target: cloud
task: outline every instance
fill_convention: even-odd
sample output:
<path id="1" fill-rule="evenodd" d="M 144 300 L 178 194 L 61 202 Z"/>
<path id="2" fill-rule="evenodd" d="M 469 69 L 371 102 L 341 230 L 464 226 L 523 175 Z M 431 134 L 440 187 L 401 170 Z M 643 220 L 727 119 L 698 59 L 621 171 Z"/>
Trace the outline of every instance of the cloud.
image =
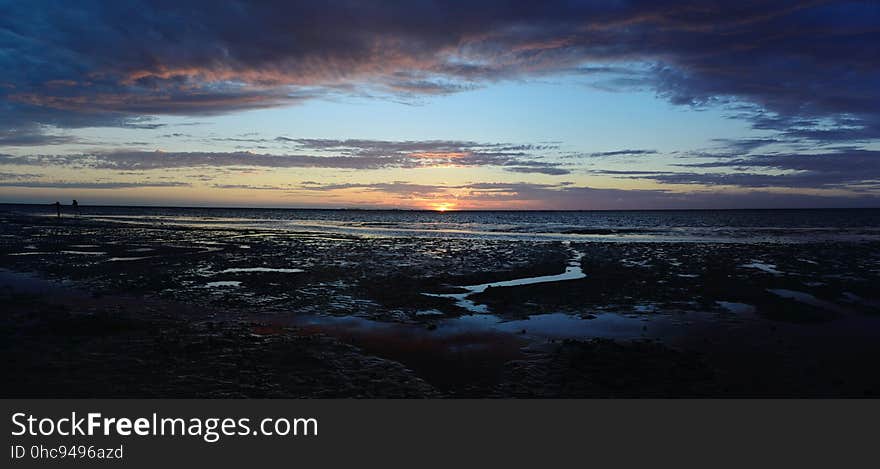
<path id="1" fill-rule="evenodd" d="M 647 179 L 669 184 L 727 185 L 752 188 L 769 187 L 808 188 L 846 188 L 857 186 L 876 189 L 876 184 L 880 179 L 880 151 L 846 147 L 822 153 L 778 153 L 740 156 L 714 155 L 711 161 L 675 164 L 674 166 L 691 170 L 686 172 L 664 171 L 617 170 L 592 170 L 591 173 L 634 179 Z"/>
<path id="2" fill-rule="evenodd" d="M 127 2 L 4 2 L 0 13 L 0 147 L 41 147 L 80 143 L 61 129 L 104 125 L 155 131 L 168 125 L 154 118 L 159 115 L 199 116 L 298 104 L 310 100 L 356 96 L 407 102 L 489 86 L 500 81 L 568 76 L 587 86 L 613 91 L 650 91 L 674 104 L 699 108 L 721 106 L 731 119 L 747 120 L 758 137 L 714 141 L 721 146 L 702 153 L 676 153 L 690 157 L 674 171 L 602 171 L 615 177 L 649 179 L 662 183 L 771 188 L 876 190 L 878 172 L 875 142 L 880 138 L 880 68 L 875 48 L 880 41 L 880 6 L 877 2 L 800 0 L 726 2 L 698 0 L 633 0 L 614 2 L 510 2 L 501 0 L 409 2 L 346 1 L 306 2 L 206 2 L 195 0 Z M 491 167 L 515 174 L 568 175 L 574 168 L 556 145 L 493 143 L 446 140 L 406 141 L 309 139 L 286 137 L 233 136 L 226 139 L 254 152 L 156 152 L 118 149 L 77 154 L 22 155 L 19 148 L 0 155 L 0 166 L 58 166 L 135 171 L 183 168 L 328 168 L 348 170 Z M 606 200 L 616 197 L 671 199 L 672 193 L 579 191 L 559 184 L 550 188 L 523 186 L 515 193 L 559 197 L 574 194 Z M 577 154 L 571 158 L 630 158 L 658 154 L 656 149 L 627 149 Z M 506 198 L 502 191 L 471 188 L 482 197 Z M 383 190 L 408 190 L 400 180 Z M 167 131 L 172 138 L 184 138 L 184 133 Z"/>
<path id="3" fill-rule="evenodd" d="M 379 193 L 383 193 L 398 196 L 410 197 L 417 196 L 437 196 L 446 192 L 450 187 L 439 185 L 433 185 L 419 184 L 403 181 L 399 181 L 376 183 L 355 183 L 321 184 L 308 181 L 301 183 L 298 189 L 306 191 L 331 192 L 343 190 L 356 190 L 364 192 Z"/>
<path id="4" fill-rule="evenodd" d="M 634 156 L 654 155 L 658 153 L 658 150 L 631 149 L 624 149 L 622 150 L 609 151 L 601 152 L 596 152 L 580 156 L 598 157 Z"/>
<path id="5" fill-rule="evenodd" d="M 791 143 L 784 140 L 776 138 L 744 138 L 742 139 L 713 139 L 713 141 L 719 143 L 723 148 L 729 152 L 737 154 L 745 154 L 762 147 L 775 144 Z"/>
<path id="6" fill-rule="evenodd" d="M 28 173 L 20 173 L 0 172 L 0 181 L 17 180 L 27 180 L 36 178 L 41 176 L 40 174 Z"/>
<path id="7" fill-rule="evenodd" d="M 0 147 L 42 146 L 66 144 L 71 143 L 77 143 L 78 139 L 72 136 L 48 134 L 44 132 L 44 129 L 36 125 L 28 125 L 27 127 L 21 128 L 0 128 Z"/>
<path id="8" fill-rule="evenodd" d="M 880 207 L 880 197 L 868 194 L 849 197 L 795 194 L 775 191 L 755 190 L 732 192 L 677 192 L 666 190 L 613 189 L 574 185 L 569 182 L 550 184 L 519 182 L 488 182 L 459 185 L 423 185 L 398 181 L 391 183 L 352 183 L 336 184 L 302 183 L 297 190 L 305 192 L 333 193 L 339 191 L 349 190 L 384 194 L 391 198 L 392 205 L 419 206 L 416 202 L 427 203 L 429 207 L 431 202 L 454 202 L 458 208 L 504 208 L 574 210 L 609 209 L 627 210 L 634 209 L 694 209 L 717 208 L 799 208 L 822 207 Z"/>
<path id="9" fill-rule="evenodd" d="M 425 168 L 439 166 L 473 167 L 480 166 L 498 166 L 517 172 L 535 172 L 554 175 L 566 174 L 570 171 L 558 167 L 559 163 L 538 160 L 545 157 L 544 152 L 557 148 L 547 144 L 516 144 L 437 140 L 417 141 L 295 139 L 285 138 L 285 142 L 294 144 L 294 149 L 302 153 L 290 154 L 274 154 L 247 152 L 178 152 L 127 150 L 100 151 L 86 154 L 44 155 L 18 155 L 0 154 L 0 165 L 70 166 L 100 169 L 133 170 L 147 170 L 177 168 L 245 166 L 273 168 L 333 168 L 342 169 Z"/>
<path id="10" fill-rule="evenodd" d="M 226 189 L 249 190 L 268 190 L 275 191 L 288 190 L 291 188 L 288 186 L 264 185 L 240 184 L 212 184 L 211 187 L 219 189 Z"/>
<path id="11" fill-rule="evenodd" d="M 344 140 L 326 139 L 289 139 L 285 140 L 297 144 L 301 149 L 319 152 L 371 158 L 379 157 L 407 159 L 412 165 L 412 160 L 418 161 L 417 166 L 451 165 L 456 166 L 502 166 L 511 171 L 518 172 L 538 172 L 546 174 L 567 174 L 569 171 L 559 168 L 559 163 L 538 160 L 546 157 L 548 152 L 559 148 L 557 144 L 543 143 L 539 144 L 488 143 L 448 140 L 400 141 L 353 139 Z"/>
<path id="12" fill-rule="evenodd" d="M 88 182 L 66 181 L 0 181 L 0 187 L 46 188 L 51 189 L 114 189 L 137 188 L 160 187 L 187 187 L 191 184 L 180 182 Z"/>
<path id="13" fill-rule="evenodd" d="M 738 176 L 742 180 L 738 185 L 754 185 L 762 181 L 764 186 L 771 182 L 779 186 L 800 187 L 843 186 L 870 181 L 880 180 L 880 151 L 849 148 L 843 148 L 836 151 L 821 153 L 799 154 L 771 154 L 755 155 L 743 158 L 723 159 L 710 162 L 683 164 L 677 166 L 706 169 L 711 168 L 741 168 L 763 170 L 784 171 L 783 175 L 758 174 L 751 176 L 752 184 L 745 183 L 748 179 Z M 711 173 L 707 175 L 707 179 L 712 177 Z"/>
<path id="14" fill-rule="evenodd" d="M 701 0 L 634 0 L 623 2 L 511 2 L 489 0 L 481 2 L 285 2 L 210 2 L 179 0 L 101 3 L 60 1 L 50 6 L 32 2 L 9 2 L 0 7 L 0 60 L 4 73 L 0 94 L 7 119 L 65 126 L 125 124 L 133 117 L 157 114 L 201 115 L 292 104 L 309 99 L 342 95 L 426 96 L 456 92 L 497 82 L 559 74 L 580 75 L 598 87 L 642 87 L 652 89 L 672 103 L 697 106 L 749 102 L 753 110 L 737 115 L 751 119 L 757 128 L 775 128 L 793 136 L 821 141 L 880 137 L 880 68 L 874 46 L 879 40 L 880 7 L 875 2 L 794 0 L 725 3 Z"/>
<path id="15" fill-rule="evenodd" d="M 327 168 L 350 169 L 378 169 L 392 167 L 414 167 L 414 163 L 404 157 L 390 156 L 321 156 L 290 154 L 285 155 L 263 154 L 247 152 L 215 152 L 109 151 L 91 155 L 95 160 L 91 167 L 98 169 L 143 170 L 178 168 L 245 166 L 250 167 L 283 168 Z"/>
<path id="16" fill-rule="evenodd" d="M 548 175 L 566 175 L 571 173 L 571 170 L 552 166 L 514 166 L 504 168 L 506 171 L 520 173 L 538 173 Z"/>

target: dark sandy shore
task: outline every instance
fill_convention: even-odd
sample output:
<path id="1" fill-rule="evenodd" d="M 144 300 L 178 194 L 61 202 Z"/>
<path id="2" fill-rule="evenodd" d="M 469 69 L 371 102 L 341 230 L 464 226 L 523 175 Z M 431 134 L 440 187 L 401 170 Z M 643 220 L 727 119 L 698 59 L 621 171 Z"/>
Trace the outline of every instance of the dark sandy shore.
<path id="1" fill-rule="evenodd" d="M 84 397 L 493 397 L 878 396 L 880 377 L 872 371 L 880 355 L 880 242 L 754 243 L 639 243 L 387 237 L 229 227 L 123 224 L 87 218 L 57 220 L 4 213 L 0 233 L 0 293 L 4 377 L 3 396 Z M 486 314 L 474 314 L 444 295 L 468 292 L 462 286 L 561 274 L 572 261 L 572 251 L 583 255 L 577 265 L 585 278 L 490 288 L 467 297 Z"/>

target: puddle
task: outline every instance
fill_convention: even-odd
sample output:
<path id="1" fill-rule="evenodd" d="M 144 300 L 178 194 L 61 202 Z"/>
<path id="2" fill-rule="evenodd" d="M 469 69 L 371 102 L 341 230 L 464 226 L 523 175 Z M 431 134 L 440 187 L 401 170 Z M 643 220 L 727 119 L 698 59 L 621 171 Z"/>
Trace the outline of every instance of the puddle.
<path id="1" fill-rule="evenodd" d="M 237 281 L 218 281 L 214 282 L 209 282 L 204 285 L 207 288 L 217 288 L 240 287 L 241 282 Z"/>
<path id="2" fill-rule="evenodd" d="M 649 268 L 653 267 L 650 260 L 645 259 L 636 261 L 628 259 L 622 259 L 621 264 L 627 267 L 640 268 Z"/>
<path id="3" fill-rule="evenodd" d="M 44 255 L 51 255 L 60 253 L 64 254 L 75 255 L 106 255 L 106 252 L 89 251 L 64 250 L 56 252 L 49 252 L 35 251 L 16 253 L 9 253 L 8 256 L 21 256 Z"/>
<path id="4" fill-rule="evenodd" d="M 475 314 L 452 318 L 439 318 L 432 324 L 392 323 L 351 316 L 340 317 L 312 315 L 287 318 L 272 317 L 271 322 L 282 325 L 293 325 L 305 333 L 325 334 L 363 349 L 368 353 L 400 362 L 434 385 L 443 388 L 473 389 L 474 385 L 492 387 L 498 380 L 509 361 L 540 357 L 554 347 L 553 343 L 566 339 L 585 340 L 603 338 L 624 340 L 645 339 L 681 340 L 691 334 L 699 333 L 693 327 L 700 327 L 700 318 L 675 314 L 669 315 L 625 315 L 608 312 L 587 318 L 565 313 L 534 315 L 524 319 L 506 321 L 492 314 Z"/>
<path id="5" fill-rule="evenodd" d="M 741 265 L 740 267 L 757 269 L 770 274 L 775 275 L 783 275 L 784 273 L 776 269 L 777 266 L 774 264 L 765 263 L 757 261 L 753 261 L 750 263 Z"/>
<path id="6" fill-rule="evenodd" d="M 358 317 L 299 316 L 279 322 L 291 322 L 304 332 L 325 334 L 354 345 L 372 354 L 402 363 L 435 386 L 448 389 L 469 388 L 477 383 L 490 388 L 498 380 L 506 362 L 527 357 L 523 349 L 527 342 L 524 337 L 487 328 L 475 329 L 458 329 L 444 326 L 431 331 L 423 325 L 381 322 Z"/>
<path id="7" fill-rule="evenodd" d="M 297 273 L 306 272 L 302 269 L 292 268 L 274 268 L 256 267 L 254 268 L 229 268 L 218 272 L 215 274 L 240 273 L 260 273 L 264 272 L 287 273 Z"/>
<path id="8" fill-rule="evenodd" d="M 603 338 L 634 339 L 664 335 L 679 324 L 675 316 L 663 315 L 628 315 L 613 313 L 602 313 L 589 319 L 566 313 L 530 315 L 527 319 L 507 320 L 491 314 L 475 314 L 440 320 L 435 323 L 435 327 L 427 328 L 424 324 L 392 323 L 354 316 L 323 316 L 319 315 L 299 316 L 289 320 L 295 325 L 309 327 L 336 335 L 355 335 L 360 336 L 376 334 L 404 336 L 421 340 L 445 340 L 454 336 L 486 336 L 497 337 L 498 334 L 516 336 L 531 342 L 544 342 L 551 340 Z"/>
<path id="9" fill-rule="evenodd" d="M 783 298 L 792 299 L 796 301 L 823 309 L 840 313 L 848 313 L 848 310 L 828 301 L 821 300 L 810 294 L 793 290 L 781 289 L 768 289 L 769 292 Z"/>
<path id="10" fill-rule="evenodd" d="M 438 310 L 433 309 L 431 310 L 422 310 L 415 312 L 416 316 L 442 316 L 446 314 Z"/>
<path id="11" fill-rule="evenodd" d="M 468 298 L 469 296 L 484 292 L 489 288 L 511 287 L 543 283 L 555 282 L 585 278 L 587 274 L 583 273 L 580 263 L 584 255 L 582 252 L 573 251 L 574 255 L 569 262 L 564 272 L 560 274 L 516 279 L 475 285 L 461 286 L 454 287 L 468 291 L 461 293 L 446 293 L 442 294 L 434 293 L 422 293 L 423 295 L 435 297 L 448 298 L 455 300 L 455 305 L 463 309 L 480 314 L 484 314 L 489 312 L 487 306 L 477 304 Z"/>
<path id="12" fill-rule="evenodd" d="M 529 339 L 542 341 L 551 340 L 601 338 L 634 339 L 648 336 L 647 325 L 643 318 L 611 313 L 603 313 L 591 319 L 585 319 L 579 316 L 563 313 L 549 313 L 551 314 L 531 315 L 526 319 L 507 321 L 491 314 L 480 314 L 463 316 L 445 321 L 438 326 L 437 331 L 441 333 L 463 333 L 476 330 L 491 330 L 523 335 Z"/>
<path id="13" fill-rule="evenodd" d="M 715 302 L 722 308 L 731 313 L 739 315 L 745 315 L 754 314 L 756 310 L 755 306 L 743 303 L 736 302 L 720 301 Z"/>

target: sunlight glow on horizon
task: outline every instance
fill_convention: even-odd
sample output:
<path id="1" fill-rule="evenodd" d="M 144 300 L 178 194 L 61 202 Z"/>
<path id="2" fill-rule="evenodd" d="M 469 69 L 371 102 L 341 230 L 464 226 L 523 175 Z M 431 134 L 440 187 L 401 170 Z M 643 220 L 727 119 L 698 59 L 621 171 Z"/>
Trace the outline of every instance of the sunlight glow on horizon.
<path id="1" fill-rule="evenodd" d="M 447 202 L 443 202 L 445 203 L 436 203 L 431 205 L 432 209 L 439 212 L 445 212 L 451 210 L 453 210 L 456 206 L 456 204 Z"/>

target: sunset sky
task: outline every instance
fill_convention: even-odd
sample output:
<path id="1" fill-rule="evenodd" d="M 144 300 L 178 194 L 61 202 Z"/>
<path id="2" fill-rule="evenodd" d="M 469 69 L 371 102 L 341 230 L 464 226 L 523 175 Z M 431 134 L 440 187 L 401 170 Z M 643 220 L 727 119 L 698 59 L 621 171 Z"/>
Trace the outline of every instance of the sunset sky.
<path id="1" fill-rule="evenodd" d="M 880 2 L 807 1 L 463 1 L 459 2 L 283 1 L 0 1 L 0 202 L 110 204 L 207 206 L 498 209 L 588 209 L 810 207 L 880 207 Z"/>

